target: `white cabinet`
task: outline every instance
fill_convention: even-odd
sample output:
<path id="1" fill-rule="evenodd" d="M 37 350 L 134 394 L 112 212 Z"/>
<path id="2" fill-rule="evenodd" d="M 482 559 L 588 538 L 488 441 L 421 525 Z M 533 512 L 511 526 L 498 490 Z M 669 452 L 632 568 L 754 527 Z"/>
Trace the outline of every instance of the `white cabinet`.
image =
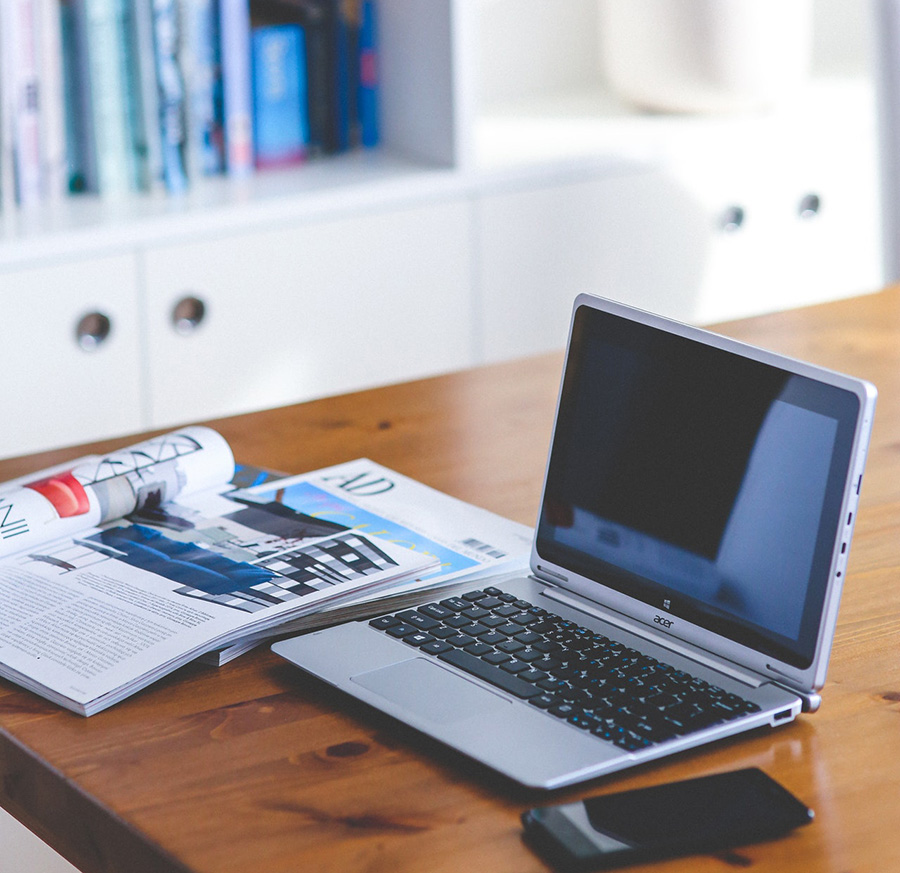
<path id="1" fill-rule="evenodd" d="M 488 193 L 478 199 L 479 316 L 484 360 L 493 361 L 559 348 L 565 342 L 572 303 L 577 293 L 586 292 L 607 296 L 681 319 L 690 319 L 695 311 L 697 289 L 710 233 L 705 213 L 664 173 L 654 170 L 625 169 L 600 171 L 585 169 L 574 179 L 547 184 L 541 183 Z"/>
<path id="2" fill-rule="evenodd" d="M 134 255 L 121 254 L 0 272 L 0 455 L 16 454 L 138 430 L 143 423 L 144 386 L 140 355 L 142 344 L 139 326 L 137 269 Z"/>
<path id="3" fill-rule="evenodd" d="M 144 256 L 147 299 L 150 416 L 154 425 L 161 426 L 266 407 L 471 365 L 474 361 L 468 203 L 458 199 L 421 206 L 377 210 L 350 217 L 294 224 L 287 227 L 148 249 Z M 180 301 L 202 301 L 203 317 L 196 326 L 172 324 Z"/>

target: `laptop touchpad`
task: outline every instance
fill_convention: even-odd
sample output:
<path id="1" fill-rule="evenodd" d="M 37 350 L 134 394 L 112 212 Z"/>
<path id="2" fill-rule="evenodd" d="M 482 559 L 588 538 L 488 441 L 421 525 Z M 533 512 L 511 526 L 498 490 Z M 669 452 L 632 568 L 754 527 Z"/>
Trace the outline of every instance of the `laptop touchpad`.
<path id="1" fill-rule="evenodd" d="M 511 704 L 508 700 L 463 678 L 452 673 L 436 663 L 418 657 L 351 677 L 352 681 L 377 694 L 426 719 L 439 724 L 446 724 L 476 715 L 482 715 Z"/>

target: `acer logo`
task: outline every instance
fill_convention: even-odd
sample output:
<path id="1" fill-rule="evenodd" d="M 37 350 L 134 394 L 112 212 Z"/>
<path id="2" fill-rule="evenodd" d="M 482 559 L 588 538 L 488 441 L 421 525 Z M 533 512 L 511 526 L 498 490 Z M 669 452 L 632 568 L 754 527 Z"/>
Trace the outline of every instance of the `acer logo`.
<path id="1" fill-rule="evenodd" d="M 673 625 L 674 621 L 666 618 L 660 615 L 656 615 L 654 619 L 654 623 L 658 624 L 665 628 L 669 629 Z"/>

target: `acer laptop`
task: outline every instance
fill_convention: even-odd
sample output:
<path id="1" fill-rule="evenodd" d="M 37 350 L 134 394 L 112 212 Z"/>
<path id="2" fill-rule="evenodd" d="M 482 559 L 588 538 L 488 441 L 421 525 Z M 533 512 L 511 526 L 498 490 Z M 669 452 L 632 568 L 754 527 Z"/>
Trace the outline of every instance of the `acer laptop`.
<path id="1" fill-rule="evenodd" d="M 453 597 L 424 594 L 421 606 L 276 642 L 274 652 L 313 675 L 527 786 L 554 788 L 593 778 L 752 729 L 783 724 L 818 706 L 832 641 L 875 405 L 873 385 L 595 296 L 581 295 L 576 299 L 528 575 L 479 580 Z"/>

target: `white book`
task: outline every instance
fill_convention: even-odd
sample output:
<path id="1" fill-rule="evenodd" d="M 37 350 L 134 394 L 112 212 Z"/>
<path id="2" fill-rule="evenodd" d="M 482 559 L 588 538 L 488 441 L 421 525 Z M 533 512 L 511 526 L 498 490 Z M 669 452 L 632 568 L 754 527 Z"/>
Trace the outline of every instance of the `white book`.
<path id="1" fill-rule="evenodd" d="M 0 6 L 3 38 L 2 49 L 6 99 L 5 126 L 8 130 L 7 142 L 11 145 L 16 199 L 20 205 L 27 206 L 40 202 L 42 198 L 42 168 L 40 122 L 40 85 L 38 52 L 39 30 L 38 0 L 5 0 Z"/>
<path id="2" fill-rule="evenodd" d="M 220 24 L 221 56 L 224 98 L 224 117 L 227 173 L 234 176 L 243 176 L 252 172 L 254 164 L 252 113 L 249 0 L 220 0 Z"/>
<path id="3" fill-rule="evenodd" d="M 39 53 L 41 90 L 39 111 L 41 128 L 42 162 L 44 181 L 44 193 L 48 199 L 59 199 L 68 193 L 64 90 L 62 60 L 63 56 L 59 0 L 39 0 Z"/>

